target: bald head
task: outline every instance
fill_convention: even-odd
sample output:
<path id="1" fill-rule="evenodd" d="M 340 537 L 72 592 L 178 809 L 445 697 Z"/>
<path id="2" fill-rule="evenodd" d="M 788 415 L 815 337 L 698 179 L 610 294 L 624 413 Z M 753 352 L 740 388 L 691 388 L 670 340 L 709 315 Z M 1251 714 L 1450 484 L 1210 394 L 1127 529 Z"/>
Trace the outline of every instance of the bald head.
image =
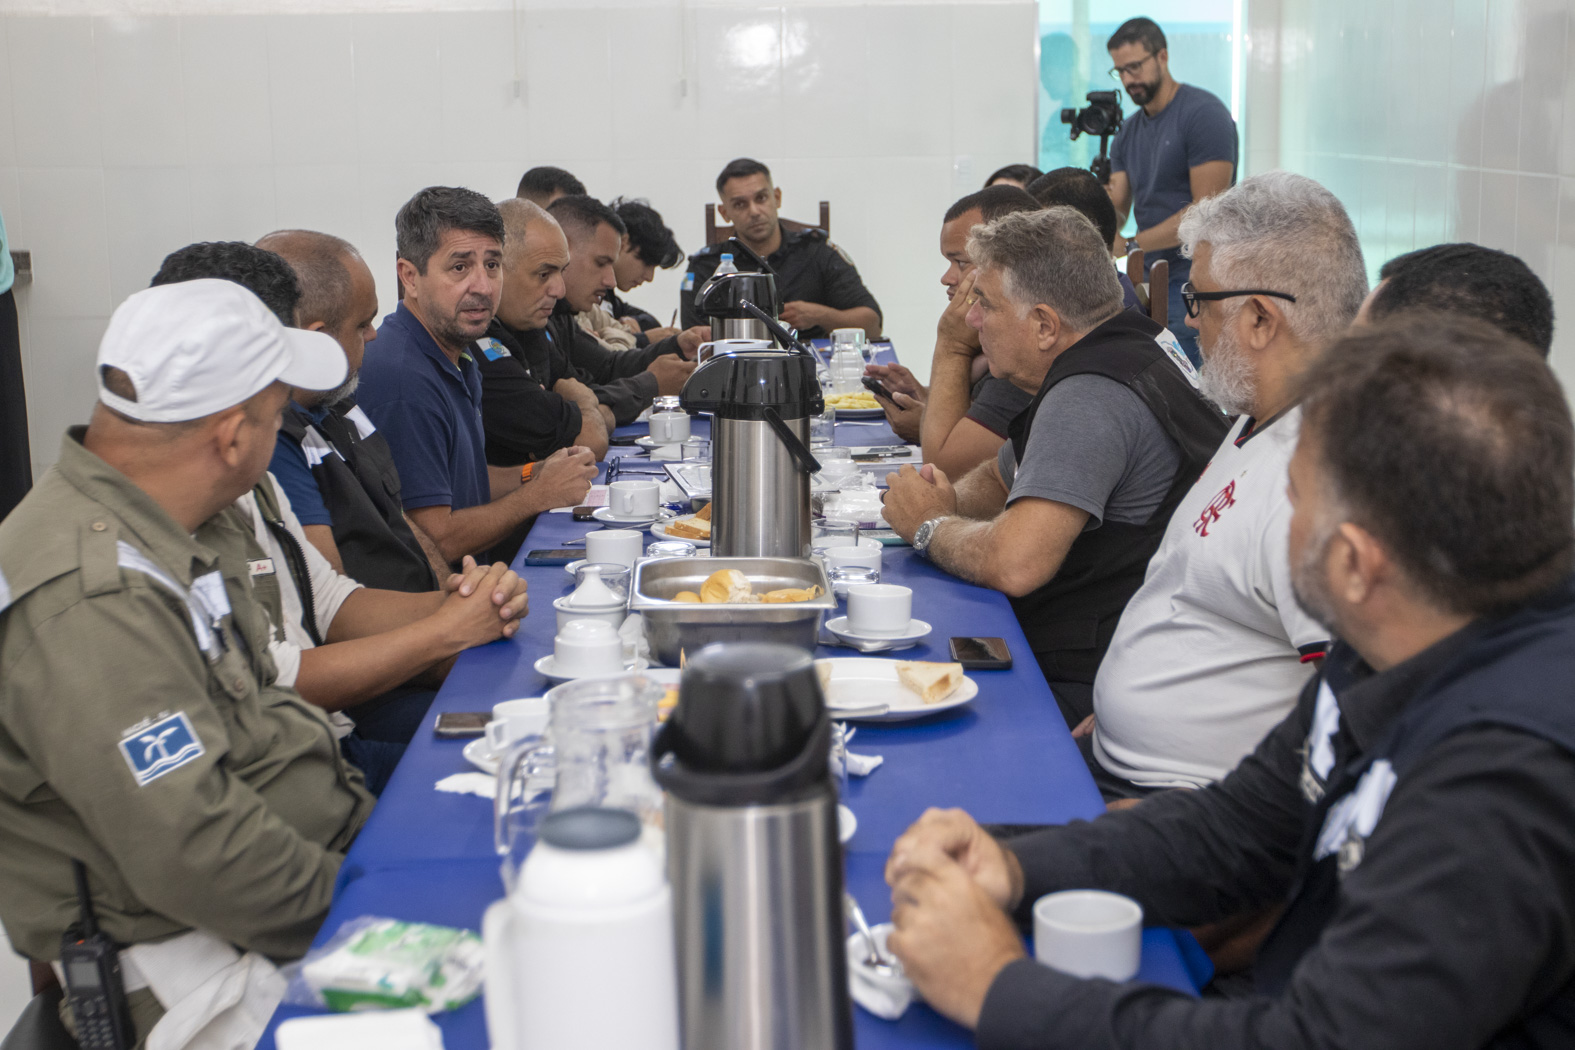
<path id="1" fill-rule="evenodd" d="M 563 229 L 549 212 L 531 201 L 516 198 L 499 202 L 498 209 L 505 225 L 504 282 L 496 317 L 506 325 L 520 331 L 545 327 L 557 302 L 565 294 L 563 272 L 569 262 L 569 247 Z"/>
<path id="2" fill-rule="evenodd" d="M 375 283 L 367 265 L 352 244 L 331 234 L 306 230 L 285 230 L 267 234 L 256 245 L 285 258 L 297 276 L 302 292 L 297 314 L 299 327 L 324 331 L 339 343 L 346 355 L 350 371 L 343 385 L 325 394 L 298 392 L 295 399 L 310 407 L 334 404 L 353 395 L 367 343 L 376 338 L 374 324 L 378 309 Z"/>

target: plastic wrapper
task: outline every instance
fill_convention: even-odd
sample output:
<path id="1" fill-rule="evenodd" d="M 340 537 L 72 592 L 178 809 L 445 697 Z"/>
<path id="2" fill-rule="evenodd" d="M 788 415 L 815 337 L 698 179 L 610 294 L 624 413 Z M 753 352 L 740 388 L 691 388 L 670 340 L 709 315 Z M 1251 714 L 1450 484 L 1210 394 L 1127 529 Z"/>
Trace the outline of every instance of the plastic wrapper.
<path id="1" fill-rule="evenodd" d="M 432 1014 L 459 1007 L 479 995 L 484 980 L 484 952 L 481 940 L 473 931 L 377 917 L 361 917 L 344 923 L 329 941 L 282 971 L 289 982 L 284 1001 L 296 1005 L 313 1006 L 338 1012 L 408 1008 L 418 1008 Z"/>

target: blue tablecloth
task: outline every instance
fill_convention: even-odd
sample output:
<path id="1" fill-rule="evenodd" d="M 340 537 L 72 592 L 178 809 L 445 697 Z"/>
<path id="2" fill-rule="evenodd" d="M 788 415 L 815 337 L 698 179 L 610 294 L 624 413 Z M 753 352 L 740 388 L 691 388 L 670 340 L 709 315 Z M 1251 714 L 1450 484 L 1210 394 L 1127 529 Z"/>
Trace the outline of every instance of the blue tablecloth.
<path id="1" fill-rule="evenodd" d="M 933 624 L 933 634 L 901 657 L 922 660 L 948 660 L 948 639 L 954 635 L 1002 636 L 1015 656 L 1012 670 L 970 673 L 981 690 L 973 703 L 917 722 L 861 726 L 853 743 L 855 752 L 885 755 L 886 762 L 871 775 L 851 782 L 847 800 L 860 822 L 847 851 L 847 884 L 874 923 L 887 920 L 891 903 L 881 872 L 892 841 L 929 806 L 962 807 L 986 823 L 1056 823 L 1093 818 L 1104 808 L 1009 605 L 999 593 L 966 584 L 940 571 L 905 547 L 887 547 L 882 579 L 915 588 L 915 614 Z M 462 741 L 442 740 L 425 731 L 418 733 L 341 869 L 336 897 L 318 940 L 325 941 L 344 921 L 368 914 L 479 929 L 482 911 L 503 894 L 498 863 L 493 853 L 492 806 L 486 799 L 435 792 L 435 781 L 470 768 L 461 754 Z M 551 685 L 531 665 L 551 650 L 555 623 L 550 602 L 568 591 L 572 581 L 562 567 L 520 567 L 529 587 L 531 613 L 518 636 L 461 654 L 433 706 L 431 718 L 444 711 L 484 711 L 504 699 L 540 695 Z M 859 1047 L 968 1047 L 970 1034 L 919 1003 L 893 1024 L 854 1008 Z M 1163 929 L 1146 930 L 1140 979 L 1184 990 L 1195 990 L 1175 934 Z M 449 1050 L 488 1046 L 481 1003 L 438 1017 Z M 522 549 L 553 548 L 598 526 L 574 522 L 568 514 L 543 514 Z M 841 444 L 876 444 L 896 441 L 888 429 L 838 426 Z M 312 1011 L 283 1006 L 273 1022 Z M 852 656 L 850 649 L 822 647 L 817 656 Z M 273 1047 L 273 1025 L 259 1046 Z"/>

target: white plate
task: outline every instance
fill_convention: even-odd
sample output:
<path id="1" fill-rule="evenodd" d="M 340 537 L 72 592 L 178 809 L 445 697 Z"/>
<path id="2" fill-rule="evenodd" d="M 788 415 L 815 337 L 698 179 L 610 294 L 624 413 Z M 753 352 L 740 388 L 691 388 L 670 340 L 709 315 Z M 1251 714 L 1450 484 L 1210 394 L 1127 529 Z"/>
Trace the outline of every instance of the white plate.
<path id="1" fill-rule="evenodd" d="M 537 672 L 554 681 L 567 681 L 594 678 L 614 678 L 646 669 L 648 662 L 644 657 L 625 661 L 622 670 L 605 674 L 587 675 L 576 675 L 560 673 L 555 668 L 555 654 L 549 654 L 535 661 L 533 666 Z"/>
<path id="2" fill-rule="evenodd" d="M 592 512 L 595 520 L 608 524 L 631 526 L 647 526 L 664 516 L 659 512 L 653 515 L 643 515 L 627 516 L 614 514 L 609 507 L 601 507 Z"/>
<path id="3" fill-rule="evenodd" d="M 850 841 L 856 832 L 858 823 L 856 816 L 850 808 L 844 804 L 838 803 L 838 820 L 839 842 L 845 844 Z"/>
<path id="4" fill-rule="evenodd" d="M 977 683 L 965 675 L 961 683 L 947 696 L 932 704 L 924 704 L 918 696 L 897 680 L 896 665 L 898 661 L 863 657 L 847 657 L 824 660 L 833 668 L 826 699 L 832 718 L 840 718 L 837 708 L 860 709 L 883 704 L 888 708 L 882 714 L 868 716 L 848 715 L 848 720 L 876 722 L 903 721 L 924 717 L 968 703 L 979 693 Z"/>
<path id="5" fill-rule="evenodd" d="M 489 742 L 484 736 L 473 740 L 466 744 L 462 751 L 463 757 L 481 771 L 494 776 L 498 773 L 500 758 L 491 751 Z"/>
<path id="6" fill-rule="evenodd" d="M 659 448 L 681 448 L 682 441 L 668 442 L 658 442 L 653 438 L 649 436 L 644 436 L 636 439 L 634 443 L 638 446 L 649 450 L 653 450 Z"/>
<path id="7" fill-rule="evenodd" d="M 825 624 L 826 630 L 839 639 L 865 646 L 878 646 L 883 650 L 891 650 L 911 647 L 930 634 L 933 629 L 929 623 L 916 619 L 911 619 L 907 630 L 898 635 L 871 635 L 850 630 L 847 616 L 840 616 L 829 620 Z M 876 651 L 867 648 L 863 651 Z"/>
<path id="8" fill-rule="evenodd" d="M 700 539 L 684 536 L 668 536 L 667 531 L 668 522 L 658 521 L 652 525 L 649 531 L 653 536 L 663 539 L 671 539 L 675 541 L 691 543 L 698 548 L 708 548 L 712 545 L 710 540 Z M 693 516 L 688 515 L 673 519 L 675 521 L 680 521 Z"/>

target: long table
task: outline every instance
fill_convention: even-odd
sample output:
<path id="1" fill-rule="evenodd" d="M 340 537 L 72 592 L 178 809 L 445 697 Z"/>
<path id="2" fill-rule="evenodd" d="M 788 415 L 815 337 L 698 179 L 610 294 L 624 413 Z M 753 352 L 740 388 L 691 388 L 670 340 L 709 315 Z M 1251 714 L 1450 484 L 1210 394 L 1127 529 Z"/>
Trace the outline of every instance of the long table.
<path id="1" fill-rule="evenodd" d="M 885 763 L 868 777 L 852 779 L 846 800 L 859 822 L 846 851 L 846 881 L 873 923 L 888 919 L 891 905 L 881 871 L 893 840 L 929 806 L 962 807 L 986 823 L 1059 823 L 1096 817 L 1105 808 L 1007 602 L 999 593 L 958 581 L 904 547 L 886 547 L 881 579 L 914 588 L 915 615 L 933 624 L 933 634 L 900 658 L 946 661 L 952 635 L 1002 636 L 1011 648 L 1015 666 L 1007 671 L 970 672 L 980 689 L 973 703 L 915 722 L 860 726 L 851 746 L 856 753 L 884 755 Z M 462 742 L 418 732 L 341 868 L 334 900 L 317 942 L 326 941 L 343 922 L 361 916 L 380 916 L 478 929 L 484 909 L 503 894 L 499 865 L 493 850 L 492 804 L 484 798 L 435 792 L 434 782 L 471 768 L 461 754 Z M 514 565 L 528 583 L 532 611 L 516 637 L 462 653 L 433 704 L 432 712 L 483 711 L 508 698 L 541 695 L 551 684 L 533 669 L 534 660 L 551 652 L 555 623 L 550 601 L 571 590 L 572 580 L 561 567 L 523 567 L 520 562 L 528 549 L 557 547 L 599 525 L 574 522 L 568 514 L 540 515 Z M 855 1006 L 855 1035 L 862 1049 L 971 1046 L 971 1034 L 920 1003 L 895 1022 L 883 1021 Z M 1154 927 L 1145 931 L 1140 980 L 1195 992 L 1177 933 Z M 480 1000 L 437 1018 L 449 1050 L 479 1050 L 489 1045 Z M 838 425 L 837 443 L 857 445 L 892 443 L 898 439 L 884 426 Z M 272 1050 L 274 1029 L 281 1020 L 315 1011 L 281 1006 L 259 1046 Z M 848 657 L 852 649 L 821 647 L 817 656 Z"/>

